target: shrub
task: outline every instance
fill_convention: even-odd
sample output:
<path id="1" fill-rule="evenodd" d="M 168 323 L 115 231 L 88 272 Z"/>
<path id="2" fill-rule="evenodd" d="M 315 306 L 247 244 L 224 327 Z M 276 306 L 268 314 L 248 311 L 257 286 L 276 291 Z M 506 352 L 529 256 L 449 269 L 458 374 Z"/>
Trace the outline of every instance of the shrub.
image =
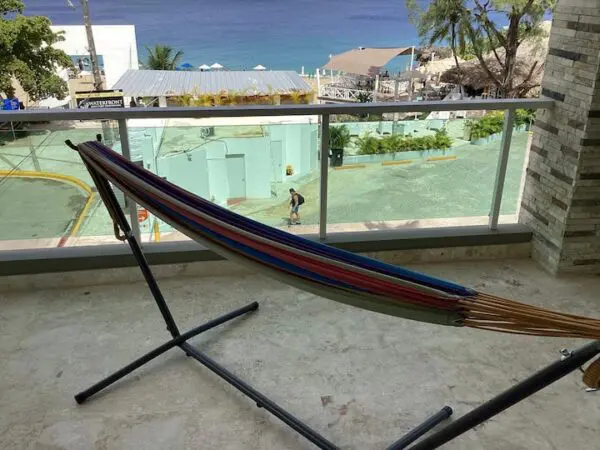
<path id="1" fill-rule="evenodd" d="M 383 137 L 379 140 L 380 142 L 381 153 L 393 153 L 400 150 L 399 149 L 402 145 L 403 138 L 398 135 L 388 135 Z"/>
<path id="2" fill-rule="evenodd" d="M 447 149 L 451 147 L 452 141 L 445 130 L 441 130 L 431 137 L 431 135 L 419 137 L 392 135 L 385 136 L 380 139 L 368 133 L 356 139 L 356 144 L 358 148 L 358 154 L 365 155 L 381 154 L 410 151 L 421 151 L 433 149 Z"/>
<path id="3" fill-rule="evenodd" d="M 503 131 L 504 115 L 502 112 L 491 112 L 479 119 L 471 120 L 467 121 L 467 126 L 471 126 L 471 140 L 483 138 Z M 535 110 L 518 109 L 515 111 L 514 126 L 518 127 L 531 124 L 535 117 Z"/>
<path id="4" fill-rule="evenodd" d="M 479 119 L 473 120 L 469 120 L 466 125 L 471 127 L 471 140 L 483 138 L 503 131 L 504 116 L 502 112 L 491 112 Z"/>
<path id="5" fill-rule="evenodd" d="M 358 153 L 362 155 L 370 155 L 382 153 L 381 149 L 380 140 L 373 136 L 369 133 L 362 136 L 357 138 L 355 142 L 357 147 L 359 148 Z"/>
<path id="6" fill-rule="evenodd" d="M 517 109 L 515 113 L 515 118 L 514 120 L 516 128 L 525 125 L 530 125 L 535 118 L 535 110 L 531 109 Z"/>
<path id="7" fill-rule="evenodd" d="M 447 149 L 451 147 L 452 143 L 452 141 L 447 132 L 446 129 L 442 129 L 436 132 L 436 148 L 441 149 Z"/>

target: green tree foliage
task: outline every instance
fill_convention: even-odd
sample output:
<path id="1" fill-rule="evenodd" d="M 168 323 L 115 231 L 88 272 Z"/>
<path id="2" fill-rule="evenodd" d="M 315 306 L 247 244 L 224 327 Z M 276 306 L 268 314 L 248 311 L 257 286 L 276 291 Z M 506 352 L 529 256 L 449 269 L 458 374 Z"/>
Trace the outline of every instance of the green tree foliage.
<path id="1" fill-rule="evenodd" d="M 142 64 L 144 68 L 154 70 L 175 70 L 183 56 L 183 51 L 175 51 L 172 47 L 158 44 L 152 48 L 146 47 L 148 54 L 146 61 Z"/>
<path id="2" fill-rule="evenodd" d="M 405 0 L 412 13 L 411 17 L 416 24 L 418 33 L 426 44 L 431 46 L 436 43 L 446 43 L 450 46 L 457 67 L 460 67 L 458 57 L 459 49 L 464 49 L 467 44 L 467 27 L 465 21 L 467 18 L 465 0 L 432 0 L 424 11 L 420 9 L 415 0 Z"/>
<path id="3" fill-rule="evenodd" d="M 51 23 L 48 18 L 39 16 L 23 16 L 24 4 L 21 0 L 0 0 L 0 91 L 9 97 L 14 96 L 13 79 L 17 79 L 24 90 L 34 100 L 39 100 L 53 96 L 59 99 L 63 99 L 69 90 L 65 81 L 56 74 L 57 68 L 69 68 L 73 66 L 71 60 L 63 51 L 55 49 L 52 45 L 65 39 L 59 34 L 53 33 L 50 28 Z"/>
<path id="4" fill-rule="evenodd" d="M 459 63 L 456 56 L 463 55 L 476 58 L 489 79 L 507 98 L 523 94 L 523 90 L 527 88 L 539 62 L 532 61 L 526 78 L 515 86 L 514 75 L 517 64 L 517 50 L 524 41 L 539 38 L 544 32 L 541 25 L 547 12 L 553 11 L 556 0 L 430 0 L 424 9 L 416 0 L 405 0 L 413 21 L 422 40 L 429 45 L 436 43 L 446 43 L 453 49 L 457 67 Z M 500 70 L 492 70 L 489 59 L 490 53 L 499 66 Z"/>

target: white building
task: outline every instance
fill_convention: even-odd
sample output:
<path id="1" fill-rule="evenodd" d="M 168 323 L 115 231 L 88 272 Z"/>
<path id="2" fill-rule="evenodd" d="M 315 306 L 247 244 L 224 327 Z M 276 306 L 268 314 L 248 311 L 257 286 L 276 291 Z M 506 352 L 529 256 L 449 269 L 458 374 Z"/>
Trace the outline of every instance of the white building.
<path id="1" fill-rule="evenodd" d="M 116 81 L 129 69 L 138 69 L 139 65 L 135 29 L 135 25 L 93 25 L 92 27 L 100 68 L 105 73 L 106 87 L 111 88 Z M 54 47 L 62 50 L 73 59 L 75 66 L 79 66 L 85 71 L 91 71 L 86 31 L 83 25 L 51 25 L 52 32 L 63 32 L 64 41 L 56 43 Z"/>

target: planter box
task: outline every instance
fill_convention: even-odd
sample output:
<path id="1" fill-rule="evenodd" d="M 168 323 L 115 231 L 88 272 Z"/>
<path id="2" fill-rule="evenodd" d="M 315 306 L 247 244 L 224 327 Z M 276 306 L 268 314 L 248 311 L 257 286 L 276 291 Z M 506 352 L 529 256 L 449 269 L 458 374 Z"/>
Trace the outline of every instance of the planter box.
<path id="1" fill-rule="evenodd" d="M 470 143 L 474 145 L 482 145 L 501 140 L 502 138 L 502 132 L 496 133 L 482 138 L 471 140 Z M 529 125 L 521 125 L 521 126 L 513 128 L 513 134 L 520 132 L 525 132 L 529 130 Z"/>
<path id="2" fill-rule="evenodd" d="M 379 163 L 387 161 L 406 160 L 425 160 L 429 158 L 443 156 L 455 156 L 454 148 L 444 150 L 434 149 L 419 151 L 410 151 L 369 155 L 348 155 L 344 156 L 344 164 L 358 164 Z"/>
<path id="3" fill-rule="evenodd" d="M 502 138 L 502 132 L 494 134 L 485 137 L 476 139 L 473 139 L 469 142 L 473 145 L 484 145 L 492 142 L 501 140 Z"/>
<path id="4" fill-rule="evenodd" d="M 514 132 L 525 132 L 529 131 L 530 126 L 528 125 L 530 124 L 525 124 L 514 128 L 513 131 Z"/>

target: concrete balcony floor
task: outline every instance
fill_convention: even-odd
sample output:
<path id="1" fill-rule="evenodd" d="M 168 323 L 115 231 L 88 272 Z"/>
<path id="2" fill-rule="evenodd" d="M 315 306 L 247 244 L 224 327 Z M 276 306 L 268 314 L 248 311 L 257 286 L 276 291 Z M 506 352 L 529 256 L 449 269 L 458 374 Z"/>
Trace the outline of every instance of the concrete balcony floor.
<path id="1" fill-rule="evenodd" d="M 170 279 L 159 282 L 183 330 L 257 299 L 261 304 L 259 311 L 210 331 L 190 341 L 344 449 L 383 449 L 444 404 L 451 405 L 458 416 L 559 357 L 559 348 L 581 346 L 581 341 L 550 338 L 520 337 L 473 330 L 438 327 L 393 318 L 337 304 L 254 275 Z M 0 449 L 71 450 L 78 449 L 312 449 L 310 443 L 176 348 L 83 405 L 76 406 L 72 395 L 167 339 L 168 333 L 144 283 L 0 294 Z M 600 434 L 600 393 L 586 393 L 579 373 L 574 373 L 443 448 L 454 449 L 590 449 Z M 564 311 L 593 316 L 600 316 L 599 276 L 552 278 L 527 260 L 420 265 L 414 268 L 508 297 Z"/>

